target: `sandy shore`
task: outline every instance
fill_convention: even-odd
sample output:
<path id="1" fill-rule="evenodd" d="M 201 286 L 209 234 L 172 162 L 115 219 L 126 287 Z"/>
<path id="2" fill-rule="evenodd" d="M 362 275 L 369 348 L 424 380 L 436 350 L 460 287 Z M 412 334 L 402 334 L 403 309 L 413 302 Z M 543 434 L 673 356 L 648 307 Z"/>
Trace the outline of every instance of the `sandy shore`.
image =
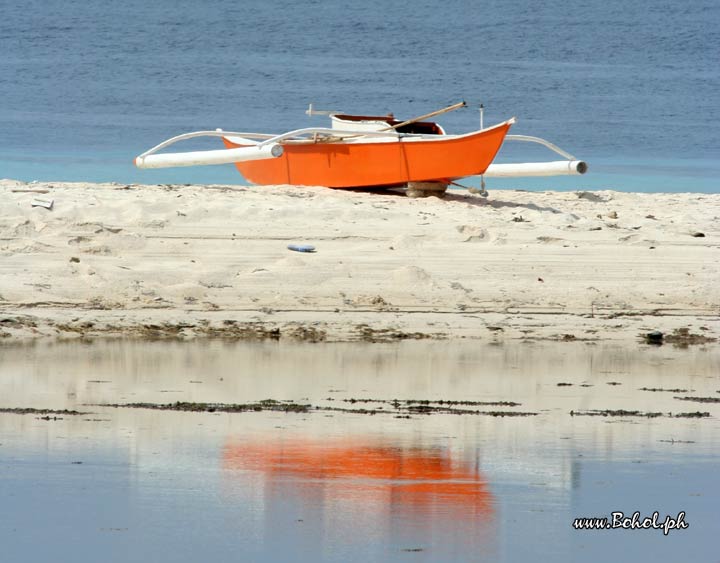
<path id="1" fill-rule="evenodd" d="M 459 190 L 443 198 L 412 199 L 398 195 L 287 187 L 175 186 L 69 183 L 28 183 L 0 180 L 0 335 L 9 340 L 42 336 L 114 335 L 268 337 L 319 340 L 379 340 L 426 337 L 600 339 L 631 339 L 656 328 L 667 334 L 683 329 L 704 339 L 720 337 L 720 195 L 494 191 L 488 199 Z M 290 243 L 315 245 L 315 254 L 287 250 Z M 53 209 L 31 206 L 34 198 L 53 199 Z"/>

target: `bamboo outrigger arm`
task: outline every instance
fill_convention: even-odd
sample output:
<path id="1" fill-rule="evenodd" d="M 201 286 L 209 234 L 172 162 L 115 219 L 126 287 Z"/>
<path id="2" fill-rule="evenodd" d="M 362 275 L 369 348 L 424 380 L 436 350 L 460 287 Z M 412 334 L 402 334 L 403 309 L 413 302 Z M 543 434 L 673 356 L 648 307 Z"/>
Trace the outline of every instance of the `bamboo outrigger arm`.
<path id="1" fill-rule="evenodd" d="M 527 142 L 531 142 L 543 145 L 553 151 L 569 160 L 578 160 L 574 156 L 560 148 L 556 145 L 544 139 L 538 137 L 522 135 L 512 135 L 508 134 L 505 138 L 506 140 Z"/>
<path id="2" fill-rule="evenodd" d="M 341 136 L 357 136 L 357 131 L 340 131 L 327 128 L 304 128 L 277 135 L 244 132 L 200 131 L 182 134 L 169 139 L 157 145 L 135 158 L 135 165 L 142 169 L 205 165 L 227 164 L 246 161 L 274 158 L 281 156 L 285 152 L 281 142 L 291 140 L 299 140 L 305 135 L 311 135 L 315 134 Z M 200 137 L 233 137 L 240 138 L 249 145 L 238 148 L 202 151 L 154 154 L 159 151 L 177 142 Z M 397 133 L 365 132 L 362 136 L 391 137 L 397 137 Z"/>
<path id="3" fill-rule="evenodd" d="M 568 159 L 563 161 L 521 163 L 491 164 L 482 176 L 489 177 L 533 177 L 567 175 L 581 175 L 587 173 L 588 167 L 586 162 L 576 159 L 576 157 L 560 148 L 556 145 L 542 138 L 523 135 L 506 135 L 505 140 L 537 143 Z"/>
<path id="4" fill-rule="evenodd" d="M 482 176 L 490 178 L 538 177 L 549 176 L 574 175 L 579 175 L 583 174 L 587 171 L 588 166 L 584 161 L 570 160 L 543 162 L 527 163 L 519 163 L 491 164 Z"/>
<path id="5" fill-rule="evenodd" d="M 221 131 L 199 131 L 175 136 L 157 145 L 135 158 L 134 163 L 138 168 L 145 169 L 203 165 L 223 164 L 242 161 L 279 157 L 283 152 L 282 146 L 275 144 L 263 147 L 258 146 L 258 142 L 251 138 L 265 139 L 273 136 L 255 133 L 229 133 Z M 200 137 L 222 137 L 230 134 L 247 138 L 251 146 L 228 150 L 224 149 L 207 151 L 197 151 L 178 153 L 172 153 L 154 154 L 158 151 L 180 141 Z"/>
<path id="6" fill-rule="evenodd" d="M 304 136 L 319 135 L 338 137 L 386 137 L 399 138 L 396 132 L 358 132 L 315 127 L 299 129 L 276 135 L 243 132 L 209 131 L 200 131 L 182 134 L 164 141 L 135 158 L 135 165 L 142 169 L 205 165 L 227 164 L 246 161 L 274 158 L 283 155 L 284 149 L 281 143 L 291 141 L 303 141 Z M 241 138 L 243 142 L 249 145 L 231 149 L 154 154 L 177 142 L 199 137 L 216 137 Z M 402 137 L 420 137 L 423 136 L 406 134 Z"/>

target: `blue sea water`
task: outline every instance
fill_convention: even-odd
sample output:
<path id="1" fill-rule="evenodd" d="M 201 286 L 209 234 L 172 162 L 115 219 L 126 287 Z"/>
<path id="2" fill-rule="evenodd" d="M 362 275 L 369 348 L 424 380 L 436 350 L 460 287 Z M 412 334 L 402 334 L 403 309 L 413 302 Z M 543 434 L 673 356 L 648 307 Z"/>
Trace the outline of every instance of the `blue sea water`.
<path id="1" fill-rule="evenodd" d="M 513 133 L 543 136 L 590 163 L 590 173 L 582 177 L 489 181 L 490 188 L 561 189 L 613 189 L 629 191 L 720 191 L 720 4 L 713 0 L 672 1 L 668 0 L 544 1 L 363 1 L 163 0 L 145 1 L 5 0 L 0 21 L 0 177 L 34 180 L 143 182 L 243 182 L 232 165 L 139 172 L 132 165 L 133 157 L 166 138 L 182 132 L 205 129 L 275 132 L 325 123 L 322 117 L 310 118 L 303 113 L 310 101 L 317 107 L 362 113 L 393 112 L 402 118 L 422 114 L 462 99 L 474 107 L 447 114 L 439 120 L 451 133 L 477 129 L 479 103 L 486 105 L 485 124 L 518 116 Z M 554 160 L 554 155 L 541 148 L 517 144 L 504 147 L 497 161 Z"/>

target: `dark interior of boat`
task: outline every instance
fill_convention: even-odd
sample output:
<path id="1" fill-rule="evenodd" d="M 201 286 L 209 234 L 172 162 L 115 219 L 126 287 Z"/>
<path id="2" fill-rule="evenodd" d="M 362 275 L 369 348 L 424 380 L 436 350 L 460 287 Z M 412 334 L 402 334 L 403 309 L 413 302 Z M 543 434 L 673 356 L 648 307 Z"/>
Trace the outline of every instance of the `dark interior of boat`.
<path id="1" fill-rule="evenodd" d="M 399 133 L 414 134 L 443 134 L 442 130 L 436 123 L 430 122 L 414 122 L 396 129 Z M 343 120 L 352 121 L 385 121 L 389 126 L 398 125 L 403 121 L 395 119 L 393 115 L 381 116 L 371 116 L 343 115 L 338 114 L 336 117 Z"/>

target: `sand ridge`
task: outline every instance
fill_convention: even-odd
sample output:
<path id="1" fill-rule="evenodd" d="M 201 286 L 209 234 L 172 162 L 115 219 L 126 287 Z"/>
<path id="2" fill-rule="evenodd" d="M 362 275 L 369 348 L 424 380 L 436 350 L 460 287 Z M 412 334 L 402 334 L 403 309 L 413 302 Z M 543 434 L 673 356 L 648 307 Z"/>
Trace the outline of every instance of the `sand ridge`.
<path id="1" fill-rule="evenodd" d="M 683 326 L 717 337 L 720 291 L 720 194 L 670 194 L 492 191 L 489 198 L 454 190 L 445 198 L 410 199 L 398 194 L 290 187 L 202 186 L 23 182 L 0 179 L 0 313 L 8 319 L 0 327 L 7 336 L 74 334 L 62 328 L 80 323 L 122 331 L 150 324 L 260 325 L 287 332 L 287 327 L 313 327 L 329 338 L 345 338 L 362 324 L 374 330 L 437 336 L 477 336 L 606 338 L 659 327 L 669 331 Z M 297 253 L 286 249 L 291 242 L 315 245 L 316 253 Z M 54 200 L 52 209 L 31 206 L 36 197 Z"/>

